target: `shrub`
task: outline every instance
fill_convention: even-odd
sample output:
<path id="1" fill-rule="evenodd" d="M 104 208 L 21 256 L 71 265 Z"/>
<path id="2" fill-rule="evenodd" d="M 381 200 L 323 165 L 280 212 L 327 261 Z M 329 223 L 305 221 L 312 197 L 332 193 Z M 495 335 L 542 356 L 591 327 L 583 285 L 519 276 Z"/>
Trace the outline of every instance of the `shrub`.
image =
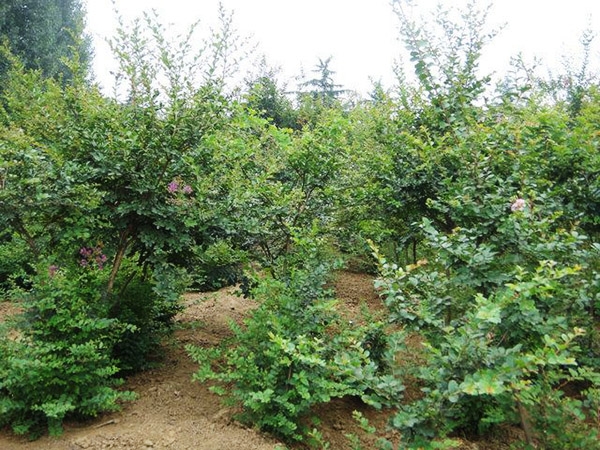
<path id="1" fill-rule="evenodd" d="M 4 334 L 0 340 L 0 425 L 10 425 L 16 434 L 37 433 L 46 425 L 53 436 L 61 433 L 63 420 L 69 415 L 84 416 L 95 416 L 101 412 L 119 409 L 119 401 L 133 398 L 131 393 L 116 390 L 121 381 L 114 376 L 119 370 L 111 354 L 113 347 L 124 331 L 131 329 L 115 319 L 107 319 L 107 303 L 103 300 L 100 277 L 97 269 L 88 268 L 75 272 L 52 265 L 39 270 L 30 292 L 23 294 L 22 303 L 25 310 L 16 325 L 17 338 L 10 338 Z"/>
<path id="2" fill-rule="evenodd" d="M 308 431 L 304 421 L 310 414 L 311 406 L 329 401 L 333 398 L 351 395 L 361 396 L 377 377 L 378 363 L 371 361 L 368 348 L 373 344 L 381 347 L 378 329 L 352 329 L 337 315 L 332 293 L 325 288 L 333 266 L 313 239 L 295 237 L 294 251 L 280 260 L 272 269 L 278 278 L 264 277 L 252 292 L 260 304 L 243 326 L 231 325 L 235 335 L 229 345 L 217 350 L 205 350 L 188 346 L 188 352 L 202 366 L 194 378 L 201 381 L 211 379 L 234 385 L 229 393 L 232 402 L 242 407 L 241 419 L 289 440 L 302 440 Z M 217 386 L 217 392 L 226 393 Z"/>
<path id="3" fill-rule="evenodd" d="M 226 286 L 236 284 L 243 276 L 243 265 L 247 258 L 246 252 L 233 247 L 233 245 L 225 240 L 219 240 L 209 245 L 195 247 L 192 252 L 192 256 L 188 257 L 186 262 L 188 272 L 193 280 L 192 287 L 204 291 L 216 290 Z"/>
<path id="4" fill-rule="evenodd" d="M 189 284 L 189 280 L 183 269 L 179 269 L 169 264 L 157 264 L 152 273 L 147 274 L 134 262 L 127 260 L 124 264 L 123 272 L 117 281 L 113 295 L 109 297 L 110 308 L 108 313 L 110 318 L 116 319 L 120 323 L 127 325 L 127 329 L 123 333 L 113 347 L 113 356 L 117 360 L 120 371 L 124 373 L 135 372 L 149 368 L 153 364 L 160 360 L 160 349 L 164 339 L 172 330 L 174 316 L 181 311 L 182 307 L 179 301 L 181 295 Z"/>
<path id="5" fill-rule="evenodd" d="M 23 287 L 27 285 L 27 280 L 31 274 L 32 270 L 29 265 L 33 262 L 28 248 L 23 242 L 11 236 L 0 236 L 0 292 L 9 290 L 13 284 Z"/>
<path id="6" fill-rule="evenodd" d="M 487 191 L 462 193 L 444 203 L 448 216 L 467 226 L 444 233 L 437 231 L 427 219 L 422 222 L 429 257 L 403 269 L 388 263 L 379 255 L 382 277 L 379 283 L 393 320 L 424 337 L 424 364 L 405 371 L 423 382 L 424 397 L 400 408 L 392 424 L 401 430 L 405 441 L 416 445 L 457 430 L 486 430 L 494 424 L 520 422 L 526 432 L 528 442 L 543 441 L 551 448 L 576 448 L 582 442 L 594 442 L 598 432 L 586 424 L 587 414 L 582 402 L 565 395 L 564 385 L 597 383 L 599 375 L 590 368 L 597 361 L 598 351 L 593 311 L 598 293 L 598 284 L 591 268 L 598 265 L 598 250 L 574 227 L 569 230 L 561 228 L 560 211 L 551 197 L 539 193 L 528 200 L 512 198 L 500 209 L 501 195 L 488 185 Z M 494 228 L 488 228 L 486 221 L 468 223 L 469 210 L 476 205 L 495 218 Z M 555 426 L 563 418 L 569 418 L 572 424 L 567 433 Z"/>

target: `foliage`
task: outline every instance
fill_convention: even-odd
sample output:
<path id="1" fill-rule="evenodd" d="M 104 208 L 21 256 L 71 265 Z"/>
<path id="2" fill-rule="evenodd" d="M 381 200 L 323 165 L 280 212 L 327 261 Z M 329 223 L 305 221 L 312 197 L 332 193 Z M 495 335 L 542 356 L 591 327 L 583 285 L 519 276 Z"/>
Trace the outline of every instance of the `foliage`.
<path id="1" fill-rule="evenodd" d="M 561 104 L 549 106 L 534 102 L 518 105 L 490 104 L 483 108 L 476 104 L 487 83 L 475 70 L 484 39 L 481 34 L 485 16 L 478 16 L 471 2 L 462 28 L 450 20 L 448 11 L 439 10 L 436 21 L 446 33 L 445 43 L 428 38 L 427 29 L 409 20 L 401 2 L 395 2 L 423 95 L 408 88 L 400 92 L 403 107 L 373 137 L 389 154 L 388 162 L 374 179 L 374 191 L 387 204 L 380 214 L 404 248 L 412 242 L 412 259 L 395 253 L 377 254 L 382 274 L 380 285 L 391 319 L 424 338 L 423 362 L 415 367 L 398 368 L 421 382 L 424 397 L 401 406 L 391 424 L 403 433 L 402 446 L 432 448 L 442 438 L 458 430 L 487 431 L 497 423 L 521 423 L 529 446 L 539 442 L 549 448 L 594 448 L 598 433 L 587 423 L 593 413 L 581 401 L 567 394 L 567 386 L 579 386 L 582 391 L 598 382 L 597 310 L 600 287 L 594 267 L 598 267 L 596 181 L 598 168 L 595 136 L 588 124 L 595 122 L 595 102 L 580 94 L 577 113 Z M 554 425 L 568 417 L 573 426 L 564 431 Z"/>
<path id="2" fill-rule="evenodd" d="M 65 261 L 57 276 L 49 281 L 62 284 L 49 293 L 50 283 L 35 281 L 30 294 L 53 311 L 60 307 L 60 335 L 50 336 L 56 330 L 43 328 L 31 342 L 8 342 L 6 352 L 6 404 L 3 422 L 15 424 L 16 431 L 25 431 L 31 420 L 39 424 L 47 415 L 51 432 L 57 432 L 66 413 L 89 415 L 116 407 L 120 394 L 112 389 L 113 376 L 120 370 L 135 370 L 145 366 L 178 309 L 177 301 L 187 278 L 180 273 L 190 246 L 209 246 L 220 239 L 219 223 L 202 203 L 211 199 L 210 185 L 200 168 L 206 155 L 200 144 L 201 137 L 226 121 L 227 103 L 214 84 L 194 87 L 187 71 L 186 42 L 176 49 L 163 39 L 162 28 L 148 17 L 147 29 L 133 28 L 130 34 L 122 30 L 114 44 L 121 62 L 121 79 L 128 81 L 125 104 L 103 96 L 96 87 L 87 85 L 77 57 L 68 62 L 73 81 L 66 85 L 28 69 L 5 48 L 1 49 L 9 64 L 0 112 L 0 220 L 4 239 L 10 237 L 15 249 L 26 248 L 27 264 L 38 265 L 49 261 Z M 37 360 L 46 362 L 47 372 L 31 369 L 38 378 L 17 380 L 21 365 L 35 365 Z M 78 276 L 75 261 L 89 269 L 102 269 L 101 274 L 89 281 Z M 90 313 L 91 317 L 81 330 L 69 319 Z M 160 51 L 157 59 L 143 48 L 148 38 Z M 91 366 L 79 365 L 90 374 L 80 373 L 74 363 L 80 355 Z M 21 269 L 15 265 L 9 276 L 15 277 Z M 71 369 L 72 379 L 58 374 Z M 11 356 L 17 350 L 23 353 L 22 359 Z"/>
<path id="3" fill-rule="evenodd" d="M 3 291 L 8 291 L 15 285 L 23 287 L 27 284 L 27 280 L 32 270 L 29 264 L 31 261 L 31 256 L 25 243 L 9 235 L 0 236 L 0 297 Z"/>
<path id="4" fill-rule="evenodd" d="M 242 36 L 235 27 L 234 18 L 234 12 L 227 10 L 222 2 L 218 3 L 218 21 L 219 27 L 211 30 L 209 38 L 205 42 L 201 53 L 206 53 L 207 58 L 204 61 L 204 80 L 219 87 L 221 89 L 227 88 L 229 84 L 236 75 L 239 75 L 241 66 L 252 55 L 254 48 L 250 38 Z M 235 86 L 229 86 L 232 90 Z"/>
<path id="5" fill-rule="evenodd" d="M 0 111 L 2 126 L 0 130 L 0 153 L 2 157 L 2 187 L 0 197 L 1 218 L 3 229 L 11 232 L 11 239 L 28 247 L 31 263 L 35 263 L 47 247 L 53 252 L 60 243 L 69 248 L 74 248 L 83 240 L 89 238 L 89 227 L 95 217 L 79 207 L 85 204 L 89 211 L 98 203 L 99 193 L 83 174 L 80 166 L 69 158 L 77 142 L 73 127 L 71 103 L 81 92 L 73 87 L 63 88 L 53 79 L 42 79 L 39 73 L 26 71 L 21 63 L 13 59 L 2 102 L 4 106 Z M 94 96 L 94 92 L 90 90 L 90 101 Z"/>
<path id="6" fill-rule="evenodd" d="M 187 273 L 191 279 L 191 287 L 203 291 L 217 290 L 223 287 L 232 285 L 244 280 L 243 269 L 244 265 L 248 263 L 248 250 L 241 248 L 233 243 L 234 239 L 224 236 L 223 238 L 207 245 L 192 247 L 190 253 L 187 257 L 185 266 Z"/>
<path id="7" fill-rule="evenodd" d="M 23 286 L 27 313 L 0 344 L 0 422 L 24 433 L 46 423 L 54 434 L 68 415 L 92 415 L 115 408 L 127 395 L 115 390 L 117 374 L 145 368 L 153 361 L 178 309 L 178 297 L 191 282 L 196 289 L 211 289 L 242 281 L 242 289 L 260 303 L 246 323 L 232 326 L 234 337 L 218 349 L 188 349 L 201 366 L 198 377 L 232 385 L 230 400 L 242 407 L 242 418 L 286 438 L 326 446 L 322 434 L 308 422 L 312 407 L 336 397 L 356 395 L 373 405 L 398 407 L 392 426 L 403 431 L 401 447 L 452 448 L 452 433 L 468 430 L 485 433 L 497 425 L 519 423 L 526 433 L 526 444 L 554 448 L 595 448 L 598 438 L 591 415 L 598 407 L 600 277 L 599 270 L 600 96 L 587 67 L 591 34 L 584 35 L 585 57 L 581 67 L 544 84 L 516 75 L 492 94 L 489 78 L 479 73 L 481 51 L 495 32 L 485 32 L 486 11 L 471 0 L 464 11 L 438 9 L 427 24 L 413 20 L 405 0 L 393 1 L 415 71 L 415 86 L 401 75 L 395 91 L 376 86 L 370 100 L 342 104 L 329 59 L 319 61 L 315 78 L 304 83 L 296 105 L 288 99 L 272 70 L 252 78 L 238 97 L 226 93 L 246 45 L 237 36 L 231 15 L 220 7 L 220 28 L 195 49 L 197 23 L 175 43 L 165 39 L 166 29 L 152 13 L 127 25 L 123 20 L 111 45 L 120 64 L 113 98 L 87 83 L 86 54 L 53 61 L 54 69 L 30 70 L 32 62 L 12 43 L 1 46 L 0 163 L 0 280 L 3 289 Z M 335 254 L 353 258 L 361 269 L 381 271 L 380 284 L 388 318 L 365 314 L 363 327 L 350 324 L 339 317 L 330 287 Z M 418 335 L 425 342 L 413 366 L 398 364 L 409 349 L 404 336 Z M 423 397 L 401 403 L 404 378 L 415 379 L 423 388 Z M 367 260 L 369 238 L 378 246 L 378 261 Z M 404 331 L 390 334 L 387 319 Z M 70 38 L 77 48 L 77 28 Z"/>
<path id="8" fill-rule="evenodd" d="M 413 65 L 419 86 L 422 90 L 426 101 L 417 116 L 417 127 L 424 126 L 431 134 L 438 135 L 460 133 L 463 125 L 473 119 L 477 109 L 473 107 L 484 92 L 490 78 L 479 76 L 478 68 L 482 50 L 495 34 L 486 30 L 486 21 L 491 3 L 486 2 L 486 7 L 480 8 L 476 1 L 470 0 L 463 10 L 444 8 L 439 3 L 431 19 L 423 19 L 420 23 L 413 18 L 411 2 L 404 0 L 394 0 L 392 4 L 399 19 L 401 36 L 410 55 L 410 60 Z"/>
<path id="9" fill-rule="evenodd" d="M 22 304 L 25 309 L 13 332 L 7 335 L 8 329 L 3 333 L 0 346 L 0 424 L 11 426 L 15 433 L 21 434 L 28 433 L 36 434 L 46 425 L 53 436 L 61 433 L 63 420 L 68 416 L 95 416 L 102 412 L 119 409 L 121 400 L 132 399 L 131 393 L 115 390 L 121 381 L 114 377 L 119 370 L 111 354 L 112 345 L 117 342 L 124 331 L 131 329 L 114 319 L 107 319 L 107 304 L 103 298 L 101 288 L 102 276 L 98 268 L 91 267 L 72 270 L 54 265 L 40 267 L 30 292 L 24 294 Z"/>
<path id="10" fill-rule="evenodd" d="M 331 113 L 322 119 L 332 118 L 336 121 L 329 127 L 335 125 L 344 139 L 337 145 L 341 161 L 337 168 L 335 183 L 338 194 L 333 198 L 334 202 L 331 227 L 340 251 L 350 258 L 349 266 L 376 273 L 368 244 L 368 239 L 383 245 L 392 241 L 394 237 L 393 217 L 401 218 L 390 213 L 391 206 L 388 193 L 381 180 L 388 176 L 391 157 L 387 144 L 381 135 L 388 132 L 393 133 L 390 119 L 394 112 L 395 107 L 391 98 L 384 94 L 376 104 L 361 103 L 346 113 Z"/>
<path id="11" fill-rule="evenodd" d="M 265 72 L 253 79 L 248 81 L 248 91 L 245 96 L 245 102 L 248 108 L 256 112 L 260 117 L 271 120 L 276 127 L 281 128 L 299 129 L 299 125 L 297 121 L 297 113 L 294 109 L 291 100 L 287 97 L 285 92 L 279 87 L 273 70 L 265 70 Z"/>
<path id="12" fill-rule="evenodd" d="M 113 346 L 112 354 L 117 362 L 121 373 L 136 372 L 150 367 L 152 363 L 160 360 L 160 348 L 164 338 L 169 334 L 172 329 L 174 316 L 181 310 L 179 298 L 188 284 L 185 275 L 173 267 L 168 265 L 155 268 L 154 272 L 151 277 L 145 276 L 140 269 L 130 262 L 126 262 L 125 269 L 117 281 L 115 293 L 111 296 L 108 317 L 113 318 L 128 326 L 119 339 Z"/>
<path id="13" fill-rule="evenodd" d="M 0 37 L 7 39 L 14 54 L 18 55 L 28 69 L 40 70 L 45 77 L 61 78 L 65 81 L 70 80 L 72 75 L 62 59 L 70 59 L 76 52 L 85 67 L 89 64 L 91 57 L 91 42 L 88 36 L 84 36 L 84 24 L 85 12 L 80 0 L 54 0 L 50 1 L 42 0 L 29 1 L 25 2 L 20 0 L 5 0 L 0 6 Z M 0 80 L 4 80 L 5 73 L 8 66 L 0 56 Z"/>
<path id="14" fill-rule="evenodd" d="M 227 126 L 207 137 L 203 142 L 203 146 L 210 158 L 208 164 L 215 169 L 210 175 L 213 195 L 219 198 L 212 203 L 217 224 L 226 233 L 223 237 L 244 250 L 268 268 L 291 248 L 293 233 L 299 229 L 309 229 L 315 226 L 325 231 L 331 221 L 337 195 L 335 179 L 344 157 L 345 123 L 334 111 L 322 125 L 296 136 L 287 129 L 280 130 L 265 120 L 242 111 L 236 111 Z"/>
<path id="15" fill-rule="evenodd" d="M 417 441 L 448 433 L 456 429 L 485 429 L 492 424 L 520 420 L 526 431 L 531 427 L 531 436 L 537 436 L 543 430 L 548 440 L 552 431 L 546 426 L 538 430 L 528 422 L 524 409 L 541 424 L 552 420 L 560 414 L 586 417 L 581 407 L 559 393 L 564 383 L 584 381 L 596 383 L 598 375 L 585 364 L 597 365 L 598 342 L 594 332 L 594 316 L 599 288 L 596 278 L 590 268 L 598 265 L 598 253 L 578 231 L 561 229 L 556 225 L 560 217 L 549 198 L 541 195 L 535 200 L 513 199 L 507 203 L 503 191 L 507 183 L 497 183 L 491 174 L 476 191 L 454 184 L 458 192 L 442 206 L 439 200 L 434 204 L 438 208 L 446 207 L 449 215 L 458 226 L 450 233 L 439 233 L 426 218 L 421 226 L 427 236 L 428 258 L 402 269 L 379 256 L 383 268 L 381 286 L 393 319 L 411 330 L 417 331 L 425 338 L 427 363 L 410 373 L 424 383 L 425 397 L 401 408 L 393 424 Z M 593 439 L 593 431 L 580 422 L 581 439 Z M 546 409 L 541 406 L 552 401 L 555 407 Z"/>
<path id="16" fill-rule="evenodd" d="M 217 351 L 188 347 L 188 351 L 201 366 L 195 378 L 200 381 L 211 379 L 234 384 L 229 394 L 232 400 L 243 408 L 242 419 L 289 440 L 302 440 L 310 431 L 304 424 L 312 406 L 329 401 L 333 398 L 351 395 L 360 396 L 376 376 L 377 365 L 370 360 L 365 330 L 351 329 L 337 316 L 330 291 L 325 289 L 325 284 L 330 275 L 331 265 L 314 238 L 295 237 L 293 252 L 279 262 L 278 278 L 263 278 L 252 292 L 261 305 L 242 326 L 231 324 L 235 335 L 228 346 Z M 216 391 L 223 393 L 227 392 L 216 386 Z"/>
<path id="17" fill-rule="evenodd" d="M 484 95 L 490 78 L 479 74 L 479 61 L 482 50 L 494 33 L 486 33 L 487 8 L 481 9 L 471 0 L 464 10 L 437 8 L 429 18 L 419 21 L 414 18 L 410 2 L 400 0 L 392 2 L 400 23 L 401 37 L 407 48 L 416 76 L 416 85 L 411 85 L 403 73 L 399 73 L 399 85 L 395 102 L 379 95 L 370 110 L 377 114 L 383 114 L 372 127 L 370 141 L 376 146 L 370 155 L 377 155 L 377 148 L 385 154 L 377 158 L 385 162 L 371 174 L 371 204 L 381 204 L 377 217 L 385 226 L 380 228 L 394 243 L 391 252 L 407 261 L 417 262 L 418 246 L 422 236 L 416 224 L 425 216 L 434 221 L 436 225 L 445 230 L 453 228 L 444 215 L 430 210 L 426 200 L 436 198 L 444 189 L 444 180 L 460 178 L 460 171 L 465 168 L 454 150 L 470 131 L 486 119 Z"/>
<path id="18" fill-rule="evenodd" d="M 103 242 L 106 253 L 110 258 L 111 274 L 107 282 L 110 294 L 123 261 L 128 255 L 141 267 L 177 262 L 188 246 L 205 243 L 211 217 L 201 206 L 202 192 L 209 188 L 191 162 L 200 165 L 205 158 L 204 150 L 199 146 L 200 138 L 225 120 L 226 103 L 214 86 L 208 85 L 195 89 L 179 68 L 187 65 L 185 52 L 181 53 L 163 40 L 160 27 L 148 17 L 148 29 L 134 27 L 130 35 L 122 31 L 115 44 L 122 66 L 121 79 L 129 81 L 128 103 L 122 104 L 102 96 L 95 88 L 78 83 L 63 88 L 53 80 L 41 80 L 38 74 L 26 71 L 18 62 L 14 63 L 5 97 L 4 124 L 0 146 L 3 158 L 3 188 L 0 192 L 3 224 L 27 244 L 35 257 L 45 254 L 67 252 L 93 236 Z M 145 53 L 145 44 L 158 46 L 161 56 L 157 59 Z M 156 97 L 156 79 L 169 81 Z M 22 184 L 28 184 L 27 192 L 23 193 Z"/>

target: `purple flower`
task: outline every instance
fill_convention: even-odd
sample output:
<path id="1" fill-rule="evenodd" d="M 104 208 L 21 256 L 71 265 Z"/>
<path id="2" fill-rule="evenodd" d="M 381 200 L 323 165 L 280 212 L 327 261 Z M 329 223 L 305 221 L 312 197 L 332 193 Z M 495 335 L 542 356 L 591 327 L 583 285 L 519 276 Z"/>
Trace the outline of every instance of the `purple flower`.
<path id="1" fill-rule="evenodd" d="M 100 243 L 94 247 L 82 247 L 79 252 L 82 257 L 79 261 L 79 265 L 82 267 L 91 268 L 96 268 L 102 271 L 104 264 L 108 258 L 102 251 L 103 245 Z"/>
<path id="2" fill-rule="evenodd" d="M 102 254 L 98 254 L 95 259 L 95 261 L 99 270 L 102 270 L 104 262 L 106 262 L 107 258 L 106 255 Z"/>
<path id="3" fill-rule="evenodd" d="M 191 186 L 189 185 L 185 185 L 182 190 L 185 194 L 191 194 L 193 191 Z"/>
<path id="4" fill-rule="evenodd" d="M 521 198 L 519 198 L 515 200 L 515 201 L 511 206 L 511 211 L 514 212 L 521 211 L 525 208 L 526 204 L 525 200 Z"/>
<path id="5" fill-rule="evenodd" d="M 175 193 L 179 188 L 179 184 L 177 181 L 173 180 L 167 185 L 167 189 L 169 193 Z"/>
<path id="6" fill-rule="evenodd" d="M 51 278 L 55 276 L 59 269 L 59 266 L 55 265 L 50 265 L 48 269 L 48 273 Z"/>

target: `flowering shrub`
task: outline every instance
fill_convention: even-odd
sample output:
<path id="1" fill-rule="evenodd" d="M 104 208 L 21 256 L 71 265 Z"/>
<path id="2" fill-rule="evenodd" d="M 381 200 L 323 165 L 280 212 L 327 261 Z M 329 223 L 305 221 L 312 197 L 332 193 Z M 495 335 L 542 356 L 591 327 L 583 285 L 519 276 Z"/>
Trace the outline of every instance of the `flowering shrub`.
<path id="1" fill-rule="evenodd" d="M 514 212 L 521 211 L 525 208 L 526 204 L 525 200 L 521 198 L 517 198 L 511 206 L 511 211 Z"/>
<path id="2" fill-rule="evenodd" d="M 169 193 L 174 193 L 178 191 L 179 187 L 179 185 L 177 181 L 173 180 L 167 185 L 167 189 Z"/>
<path id="3" fill-rule="evenodd" d="M 591 268 L 597 266 L 600 256 L 577 229 L 560 229 L 551 199 L 538 194 L 533 208 L 520 198 L 509 203 L 492 190 L 499 185 L 489 176 L 487 190 L 478 193 L 488 201 L 482 208 L 492 210 L 499 206 L 493 233 L 488 233 L 484 222 L 456 228 L 449 233 L 443 233 L 434 228 L 431 221 L 424 219 L 421 225 L 427 244 L 427 258 L 405 268 L 399 267 L 377 253 L 382 274 L 378 284 L 393 319 L 410 331 L 418 332 L 425 340 L 423 365 L 403 369 L 423 383 L 424 398 L 401 406 L 392 423 L 403 432 L 405 442 L 418 447 L 434 437 L 446 435 L 457 429 L 486 431 L 493 424 L 518 422 L 524 427 L 529 444 L 544 442 L 547 448 L 597 448 L 598 431 L 586 423 L 587 414 L 584 404 L 568 398 L 562 389 L 568 383 L 596 384 L 600 376 L 594 369 L 600 355 L 593 314 L 599 286 Z M 461 197 L 459 188 L 456 197 L 437 201 L 434 206 L 441 209 L 450 203 L 454 210 L 449 213 L 457 219 L 479 200 L 469 192 L 470 198 Z M 555 426 L 559 417 L 579 418 L 568 435 Z M 597 394 L 590 390 L 582 393 L 590 396 L 590 402 L 598 402 Z"/>
<path id="4" fill-rule="evenodd" d="M 182 186 L 180 184 L 181 182 L 179 178 L 172 180 L 167 186 L 167 191 L 172 194 L 174 194 L 178 192 L 181 192 L 187 195 L 191 194 L 193 191 L 192 187 L 188 184 L 186 184 Z"/>
<path id="5" fill-rule="evenodd" d="M 107 256 L 102 253 L 102 245 L 97 246 L 92 248 L 88 247 L 83 247 L 79 250 L 79 254 L 83 257 L 80 260 L 79 264 L 83 267 L 97 268 L 98 270 L 102 270 L 107 260 Z"/>

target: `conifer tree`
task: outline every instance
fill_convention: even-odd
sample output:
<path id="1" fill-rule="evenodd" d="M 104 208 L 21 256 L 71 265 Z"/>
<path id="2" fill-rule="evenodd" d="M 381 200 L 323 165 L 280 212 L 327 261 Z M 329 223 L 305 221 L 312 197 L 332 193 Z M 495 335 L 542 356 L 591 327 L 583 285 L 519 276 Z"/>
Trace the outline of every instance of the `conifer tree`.
<path id="1" fill-rule="evenodd" d="M 334 82 L 333 77 L 336 72 L 330 69 L 330 65 L 332 57 L 331 56 L 324 60 L 320 58 L 316 66 L 312 71 L 317 77 L 306 81 L 300 86 L 303 88 L 307 88 L 310 95 L 315 99 L 320 99 L 325 106 L 332 106 L 340 95 L 345 92 L 340 85 Z"/>

